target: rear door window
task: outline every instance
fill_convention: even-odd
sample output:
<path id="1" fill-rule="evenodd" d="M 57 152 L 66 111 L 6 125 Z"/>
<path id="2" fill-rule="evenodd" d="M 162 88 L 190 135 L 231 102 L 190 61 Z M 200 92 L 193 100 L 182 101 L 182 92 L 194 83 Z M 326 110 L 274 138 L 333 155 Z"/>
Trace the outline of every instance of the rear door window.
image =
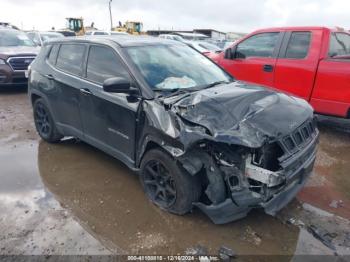
<path id="1" fill-rule="evenodd" d="M 70 73 L 76 75 L 81 75 L 82 73 L 82 68 L 84 56 L 85 48 L 85 46 L 80 44 L 62 44 L 58 54 L 56 65 L 56 67 L 68 73 Z"/>
<path id="2" fill-rule="evenodd" d="M 89 53 L 87 67 L 87 79 L 88 79 L 99 84 L 103 84 L 104 80 L 114 77 L 124 77 L 130 79 L 129 74 L 124 67 L 120 59 L 112 49 L 108 47 L 102 46 L 91 46 Z"/>
<path id="3" fill-rule="evenodd" d="M 286 51 L 285 58 L 300 59 L 301 59 L 305 58 L 308 54 L 311 38 L 311 32 L 292 32 Z"/>
<path id="4" fill-rule="evenodd" d="M 331 57 L 342 56 L 346 56 L 350 55 L 350 35 L 345 33 L 332 33 L 331 35 L 329 52 L 329 56 Z"/>

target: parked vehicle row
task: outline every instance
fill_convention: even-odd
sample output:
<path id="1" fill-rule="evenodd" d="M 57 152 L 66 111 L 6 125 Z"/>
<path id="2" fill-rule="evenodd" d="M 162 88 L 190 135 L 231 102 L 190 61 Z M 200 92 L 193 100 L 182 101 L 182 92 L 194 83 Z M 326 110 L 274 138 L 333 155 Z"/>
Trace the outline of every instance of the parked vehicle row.
<path id="1" fill-rule="evenodd" d="M 199 52 L 209 57 L 211 57 L 213 54 L 218 53 L 222 51 L 222 49 L 218 47 L 218 46 L 207 41 L 201 40 L 202 41 L 194 40 L 186 40 L 180 36 L 179 35 L 169 34 L 163 34 L 159 35 L 159 38 L 177 41 L 185 43 Z"/>
<path id="2" fill-rule="evenodd" d="M 350 34 L 344 31 L 320 27 L 294 27 L 290 28 L 273 28 L 256 31 L 242 39 L 220 54 L 210 57 L 237 79 L 273 88 L 301 97 L 310 103 L 317 113 L 350 118 L 350 83 L 349 79 L 350 63 Z"/>
<path id="3" fill-rule="evenodd" d="M 213 56 L 214 54 L 222 52 L 222 49 L 221 49 L 217 46 L 213 44 L 209 43 L 205 41 L 185 41 L 186 44 L 203 54 L 209 57 Z"/>
<path id="4" fill-rule="evenodd" d="M 32 61 L 34 60 L 40 49 L 27 35 L 27 34 L 21 31 L 8 28 L 0 28 L 0 86 L 7 86 L 23 84 L 27 84 L 27 78 L 25 77 L 25 73 Z"/>
<path id="5" fill-rule="evenodd" d="M 96 30 L 93 30 L 85 32 L 85 35 L 91 35 L 96 36 L 101 35 L 99 36 L 108 35 L 129 35 L 129 34 L 125 32 L 113 31 L 108 31 L 110 32 L 104 31 Z"/>
<path id="6" fill-rule="evenodd" d="M 57 38 L 64 38 L 65 34 L 54 31 L 32 31 L 24 32 L 18 29 L 14 29 L 8 26 L 0 26 L 0 86 L 7 86 L 28 84 L 26 74 L 29 66 L 36 56 L 44 42 L 50 40 Z M 87 35 L 127 35 L 129 33 L 121 32 L 88 31 Z"/>
<path id="7" fill-rule="evenodd" d="M 29 31 L 31 32 L 27 32 L 28 37 L 37 45 L 40 46 L 42 46 L 44 41 L 45 41 L 56 38 L 63 38 L 64 36 L 64 35 L 58 32 L 50 31 L 43 31 L 45 32 L 37 31 Z"/>
<path id="8" fill-rule="evenodd" d="M 304 185 L 314 165 L 318 132 L 314 122 L 312 108 L 303 100 L 257 86 L 235 81 L 228 73 L 209 59 L 182 42 L 146 37 L 95 37 L 57 39 L 44 43 L 40 53 L 31 66 L 29 73 L 29 94 L 33 107 L 35 126 L 42 139 L 49 142 L 57 142 L 65 136 L 74 136 L 102 150 L 120 160 L 139 174 L 142 186 L 148 198 L 160 208 L 182 216 L 195 206 L 208 215 L 215 223 L 222 224 L 244 217 L 252 208 L 260 208 L 273 215 L 290 201 Z"/>

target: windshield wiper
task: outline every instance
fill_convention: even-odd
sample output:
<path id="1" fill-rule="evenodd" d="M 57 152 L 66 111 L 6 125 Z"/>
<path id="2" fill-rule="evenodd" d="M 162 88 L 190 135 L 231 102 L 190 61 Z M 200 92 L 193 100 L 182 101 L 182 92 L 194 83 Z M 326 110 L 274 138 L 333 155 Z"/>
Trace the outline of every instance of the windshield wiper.
<path id="1" fill-rule="evenodd" d="M 228 84 L 232 82 L 233 81 L 224 80 L 222 81 L 217 81 L 207 85 L 203 86 L 203 90 L 204 89 L 210 88 L 221 84 Z"/>
<path id="2" fill-rule="evenodd" d="M 168 89 L 170 90 L 162 89 L 153 89 L 153 91 L 160 92 L 162 93 L 157 97 L 170 97 L 182 94 L 191 92 L 200 90 L 201 89 L 193 88 L 178 88 L 174 89 Z M 165 93 L 167 94 L 164 94 Z"/>
<path id="3" fill-rule="evenodd" d="M 190 88 L 185 88 L 169 89 L 169 90 L 157 88 L 158 89 L 153 89 L 153 91 L 158 92 L 160 92 L 160 95 L 156 97 L 170 97 L 186 93 L 188 93 L 205 89 L 209 88 L 222 84 L 227 84 L 233 82 L 228 80 L 223 80 L 221 81 L 217 81 L 207 85 L 194 87 Z M 166 92 L 169 94 L 164 94 Z"/>

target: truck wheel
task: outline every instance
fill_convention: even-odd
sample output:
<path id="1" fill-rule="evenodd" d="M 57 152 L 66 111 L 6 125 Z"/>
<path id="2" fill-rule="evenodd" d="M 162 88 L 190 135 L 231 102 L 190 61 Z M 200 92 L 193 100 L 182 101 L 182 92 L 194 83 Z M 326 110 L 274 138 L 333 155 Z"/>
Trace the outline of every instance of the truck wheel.
<path id="1" fill-rule="evenodd" d="M 141 168 L 140 177 L 141 183 L 148 198 L 157 206 L 165 210 L 175 214 L 182 215 L 188 212 L 192 209 L 192 203 L 198 201 L 201 193 L 201 187 L 197 177 L 189 174 L 184 170 L 166 153 L 158 149 L 152 149 L 146 153 L 141 163 Z"/>
<path id="2" fill-rule="evenodd" d="M 36 100 L 35 101 L 33 105 L 33 110 L 34 118 L 36 129 L 40 137 L 44 140 L 50 143 L 55 143 L 59 141 L 60 141 L 63 136 L 58 131 L 56 127 L 50 112 L 43 99 L 40 98 Z"/>

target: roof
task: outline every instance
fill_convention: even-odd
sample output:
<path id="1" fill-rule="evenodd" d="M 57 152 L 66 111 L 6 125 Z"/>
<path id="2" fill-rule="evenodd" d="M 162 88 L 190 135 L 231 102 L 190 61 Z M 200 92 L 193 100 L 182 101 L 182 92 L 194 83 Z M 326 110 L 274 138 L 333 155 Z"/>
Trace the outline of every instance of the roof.
<path id="1" fill-rule="evenodd" d="M 51 40 L 46 43 L 53 43 L 76 42 L 86 42 L 106 44 L 115 43 L 122 47 L 133 46 L 156 45 L 161 45 L 159 44 L 168 45 L 181 44 L 183 43 L 170 40 L 155 37 L 124 35 L 103 35 L 99 36 L 89 36 L 73 37 L 69 37 Z"/>
<path id="2" fill-rule="evenodd" d="M 227 34 L 226 33 L 218 30 L 207 28 L 209 29 L 195 29 L 192 31 L 196 32 L 207 31 L 215 32 L 223 34 Z"/>
<path id="3" fill-rule="evenodd" d="M 177 32 L 175 33 L 182 36 L 195 37 L 201 37 L 208 38 L 208 36 L 204 35 L 205 34 L 195 33 L 189 33 L 181 32 Z"/>
<path id="4" fill-rule="evenodd" d="M 13 31 L 19 32 L 17 31 L 20 31 L 9 27 L 8 27 L 0 25 L 0 30 Z"/>
<path id="5" fill-rule="evenodd" d="M 32 30 L 28 31 L 24 31 L 27 33 L 32 33 L 47 34 L 61 34 L 60 32 L 54 31 L 41 31 L 35 30 Z"/>
<path id="6" fill-rule="evenodd" d="M 302 31 L 319 30 L 323 30 L 333 32 L 340 32 L 349 33 L 348 31 L 342 28 L 338 27 L 333 27 L 333 28 L 322 26 L 295 26 L 293 27 L 276 27 L 260 29 L 253 32 L 248 35 L 250 35 L 258 33 L 268 32 L 279 31 Z"/>
<path id="7" fill-rule="evenodd" d="M 261 32 L 277 30 L 276 31 L 293 30 L 301 31 L 306 30 L 304 31 L 311 30 L 333 30 L 331 29 L 326 27 L 318 26 L 296 26 L 292 27 L 276 27 L 260 29 L 255 31 L 256 32 Z"/>

